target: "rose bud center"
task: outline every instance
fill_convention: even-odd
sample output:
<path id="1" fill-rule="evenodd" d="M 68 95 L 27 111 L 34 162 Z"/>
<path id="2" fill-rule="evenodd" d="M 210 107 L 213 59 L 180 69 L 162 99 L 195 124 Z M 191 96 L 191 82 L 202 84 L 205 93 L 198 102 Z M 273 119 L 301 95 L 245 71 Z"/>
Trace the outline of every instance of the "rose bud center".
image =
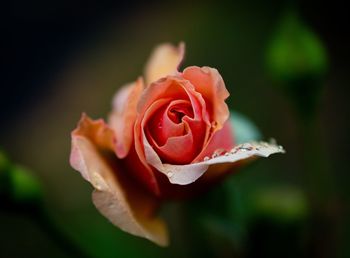
<path id="1" fill-rule="evenodd" d="M 205 133 L 205 125 L 202 120 L 195 116 L 190 100 L 172 100 L 156 111 L 151 117 L 145 129 L 147 139 L 152 146 L 157 152 L 163 162 L 173 164 L 184 164 L 189 163 L 197 156 L 203 145 L 203 141 Z"/>

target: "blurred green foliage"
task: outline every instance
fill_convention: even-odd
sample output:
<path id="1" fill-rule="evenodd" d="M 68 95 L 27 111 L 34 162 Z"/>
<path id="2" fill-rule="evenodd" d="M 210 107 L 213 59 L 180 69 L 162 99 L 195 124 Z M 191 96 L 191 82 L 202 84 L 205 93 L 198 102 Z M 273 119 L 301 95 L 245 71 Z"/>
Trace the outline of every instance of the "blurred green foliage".
<path id="1" fill-rule="evenodd" d="M 41 186 L 37 179 L 33 176 L 31 171 L 21 166 L 15 165 L 10 172 L 10 178 L 12 186 L 12 193 L 13 199 L 17 202 L 39 202 L 43 198 L 42 194 L 43 194 Z"/>
<path id="2" fill-rule="evenodd" d="M 328 68 L 328 60 L 325 48 L 318 37 L 302 20 L 294 9 L 289 8 L 282 17 L 278 25 L 274 34 L 271 38 L 266 51 L 266 64 L 267 70 L 270 76 L 275 82 L 287 95 L 292 101 L 300 117 L 304 123 L 312 119 L 315 114 L 321 91 L 324 85 L 323 80 Z"/>
<path id="3" fill-rule="evenodd" d="M 319 77 L 325 74 L 328 67 L 328 63 L 325 48 L 316 34 L 304 23 L 296 12 L 296 11 L 288 9 L 287 13 L 282 18 L 271 40 L 266 53 L 266 57 L 267 67 L 271 76 L 275 79 L 284 83 L 288 83 L 291 81 L 295 81 L 305 77 Z"/>
<path id="4" fill-rule="evenodd" d="M 0 151 L 0 193 L 6 198 L 8 202 L 14 205 L 36 205 L 42 202 L 43 196 L 42 187 L 39 182 L 37 178 L 33 175 L 31 171 L 27 169 L 22 166 L 16 165 L 10 162 L 3 151 Z"/>
<path id="5" fill-rule="evenodd" d="M 293 222 L 301 220 L 306 220 L 309 214 L 309 209 L 306 196 L 298 189 L 289 186 L 277 185 L 279 186 L 269 187 L 264 189 L 260 189 L 254 193 L 254 197 L 251 204 L 253 211 L 253 216 L 258 216 L 267 217 L 274 221 L 278 222 L 285 223 Z"/>
<path id="6" fill-rule="evenodd" d="M 0 170 L 1 172 L 4 171 L 7 166 L 8 161 L 6 155 L 5 157 L 5 153 L 0 149 Z"/>

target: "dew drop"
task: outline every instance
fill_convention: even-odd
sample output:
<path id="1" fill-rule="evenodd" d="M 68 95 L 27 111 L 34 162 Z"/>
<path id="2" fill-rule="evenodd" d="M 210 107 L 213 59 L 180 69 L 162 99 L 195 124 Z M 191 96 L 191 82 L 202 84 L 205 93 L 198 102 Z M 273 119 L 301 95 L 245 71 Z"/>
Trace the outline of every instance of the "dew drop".
<path id="1" fill-rule="evenodd" d="M 99 174 L 95 172 L 96 173 L 93 173 L 92 177 L 92 181 L 94 186 L 96 189 L 101 191 L 103 189 L 103 185 L 101 181 L 102 180 L 100 175 Z"/>
<path id="2" fill-rule="evenodd" d="M 270 142 L 269 140 L 270 144 L 276 145 L 277 143 L 275 139 L 274 138 L 270 138 Z"/>
<path id="3" fill-rule="evenodd" d="M 212 158 L 215 158 L 219 156 L 224 155 L 226 151 L 225 150 L 221 148 L 222 149 L 219 149 L 215 150 L 213 154 L 212 153 Z"/>
<path id="4" fill-rule="evenodd" d="M 230 151 L 230 154 L 235 154 L 238 150 L 239 149 L 235 147 L 236 148 L 232 148 Z"/>

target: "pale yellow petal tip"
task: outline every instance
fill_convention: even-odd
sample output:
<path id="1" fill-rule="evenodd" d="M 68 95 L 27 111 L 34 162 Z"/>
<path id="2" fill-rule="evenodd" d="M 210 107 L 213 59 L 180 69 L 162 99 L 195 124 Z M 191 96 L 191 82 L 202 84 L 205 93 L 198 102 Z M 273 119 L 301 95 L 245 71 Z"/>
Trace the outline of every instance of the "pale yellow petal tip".
<path id="1" fill-rule="evenodd" d="M 143 236 L 143 237 L 156 244 L 162 247 L 166 247 L 169 246 L 169 236 L 167 227 L 163 220 L 157 218 L 158 230 L 157 232 L 148 233 Z"/>
<path id="2" fill-rule="evenodd" d="M 185 42 L 180 42 L 177 47 L 169 43 L 164 43 L 157 46 L 153 51 L 146 65 L 145 70 L 145 78 L 148 85 L 153 82 L 165 76 L 175 74 L 183 59 L 185 52 Z"/>

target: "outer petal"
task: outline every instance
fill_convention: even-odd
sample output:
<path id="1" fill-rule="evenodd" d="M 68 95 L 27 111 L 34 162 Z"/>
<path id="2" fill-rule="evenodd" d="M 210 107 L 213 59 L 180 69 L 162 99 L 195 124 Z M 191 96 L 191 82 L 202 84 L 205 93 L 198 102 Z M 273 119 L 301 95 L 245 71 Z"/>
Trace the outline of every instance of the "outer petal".
<path id="1" fill-rule="evenodd" d="M 118 157 L 122 158 L 126 157 L 131 147 L 133 139 L 133 129 L 134 123 L 136 119 L 137 113 L 136 107 L 139 99 L 144 87 L 142 78 L 139 78 L 136 82 L 125 86 L 118 91 L 114 98 L 113 103 L 113 110 L 109 117 L 109 123 L 111 127 L 116 133 L 118 137 L 115 147 L 115 151 Z"/>
<path id="2" fill-rule="evenodd" d="M 166 175 L 172 184 L 186 185 L 194 182 L 206 172 L 210 165 L 225 163 L 233 163 L 256 156 L 267 157 L 274 153 L 284 153 L 283 147 L 263 142 L 259 143 L 252 142 L 239 145 L 234 148 L 229 152 L 224 152 L 219 154 L 214 152 L 212 156 L 200 162 L 186 165 L 181 165 L 163 164 L 157 154 L 148 142 L 144 134 L 143 137 L 145 153 L 147 162 L 157 169 L 157 170 Z M 230 167 L 225 166 L 225 170 Z"/>
<path id="3" fill-rule="evenodd" d="M 114 155 L 113 146 L 113 140 L 114 134 L 112 130 L 106 126 L 102 120 L 93 121 L 85 116 L 83 116 L 77 129 L 72 132 L 72 148 L 70 160 L 72 167 L 79 171 L 96 189 L 93 194 L 93 202 L 103 215 L 109 219 L 112 223 L 127 232 L 138 236 L 146 238 L 160 245 L 167 245 L 168 240 L 166 228 L 164 222 L 155 216 L 154 212 L 157 205 L 157 200 L 146 192 L 138 185 L 125 176 L 125 171 L 120 171 L 120 165 Z"/>
<path id="4" fill-rule="evenodd" d="M 232 131 L 230 120 L 227 120 L 224 125 L 223 128 L 213 133 L 212 134 L 201 152 L 192 163 L 196 163 L 197 162 L 202 161 L 205 156 L 211 156 L 214 152 L 215 151 L 219 149 L 222 149 L 222 151 L 229 151 L 234 147 L 235 143 L 234 139 L 233 130 Z"/>
<path id="5" fill-rule="evenodd" d="M 212 121 L 217 122 L 216 129 L 218 130 L 222 128 L 229 116 L 229 110 L 226 103 L 225 104 L 225 99 L 229 97 L 229 93 L 226 88 L 223 80 L 221 76 L 217 70 L 213 68 L 207 67 L 201 67 L 193 66 L 186 68 L 183 72 L 183 78 L 189 80 L 194 87 L 197 92 L 201 93 L 207 104 L 207 108 L 212 117 Z"/>
<path id="6" fill-rule="evenodd" d="M 177 72 L 177 69 L 181 63 L 183 59 L 185 50 L 185 46 L 183 42 L 181 42 L 178 47 L 174 47 L 173 45 L 169 44 L 164 44 L 160 45 L 154 50 L 149 59 L 145 68 L 145 74 L 146 84 L 148 85 L 153 82 L 159 79 L 168 75 L 171 75 Z"/>

